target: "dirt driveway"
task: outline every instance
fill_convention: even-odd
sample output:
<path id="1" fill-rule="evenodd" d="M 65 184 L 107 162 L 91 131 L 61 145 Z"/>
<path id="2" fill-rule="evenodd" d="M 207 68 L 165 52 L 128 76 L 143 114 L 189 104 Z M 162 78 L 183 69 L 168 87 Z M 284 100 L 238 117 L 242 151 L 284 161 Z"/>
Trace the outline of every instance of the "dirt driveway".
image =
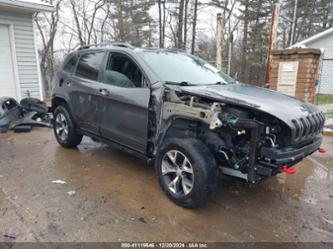
<path id="1" fill-rule="evenodd" d="M 299 172 L 294 175 L 281 174 L 258 185 L 252 186 L 229 178 L 221 180 L 219 188 L 213 200 L 206 206 L 197 210 L 186 210 L 171 203 L 160 190 L 153 168 L 149 168 L 144 162 L 125 153 L 108 147 L 85 138 L 78 149 L 68 150 L 59 147 L 50 129 L 34 129 L 31 133 L 21 134 L 7 133 L 0 136 L 0 241 L 7 241 L 4 234 L 15 234 L 17 241 L 329 241 L 333 242 L 333 138 L 325 138 L 324 146 L 329 150 L 324 156 L 317 153 L 297 166 Z M 51 183 L 55 180 L 63 180 L 65 184 Z M 69 195 L 68 191 L 75 191 L 75 195 Z"/>

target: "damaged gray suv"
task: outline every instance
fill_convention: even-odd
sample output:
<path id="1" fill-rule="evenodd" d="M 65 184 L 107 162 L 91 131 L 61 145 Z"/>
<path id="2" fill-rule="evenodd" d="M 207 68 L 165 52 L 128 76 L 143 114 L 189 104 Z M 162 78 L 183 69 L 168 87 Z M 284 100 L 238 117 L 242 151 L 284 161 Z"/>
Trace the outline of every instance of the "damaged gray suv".
<path id="1" fill-rule="evenodd" d="M 83 135 L 116 146 L 147 160 L 148 164 L 155 166 L 161 187 L 168 197 L 177 204 L 190 209 L 205 204 L 217 185 L 219 175 L 223 174 L 243 179 L 250 183 L 254 183 L 283 172 L 291 174 L 296 172 L 291 167 L 320 148 L 322 137 L 321 133 L 325 119 L 322 113 L 314 106 L 298 99 L 275 92 L 237 82 L 200 58 L 187 54 L 180 50 L 135 48 L 123 43 L 114 44 L 83 47 L 68 55 L 55 78 L 52 105 L 54 116 L 54 131 L 57 141 L 64 147 L 71 148 L 80 144 Z"/>

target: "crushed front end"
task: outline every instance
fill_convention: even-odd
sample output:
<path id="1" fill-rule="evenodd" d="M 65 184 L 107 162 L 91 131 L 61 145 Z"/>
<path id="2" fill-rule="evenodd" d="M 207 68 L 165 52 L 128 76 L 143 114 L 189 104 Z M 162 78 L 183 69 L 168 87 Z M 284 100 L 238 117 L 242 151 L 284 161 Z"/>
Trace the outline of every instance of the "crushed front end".
<path id="1" fill-rule="evenodd" d="M 252 106 L 248 107 L 243 104 L 239 105 L 229 99 L 223 101 L 203 96 L 195 96 L 181 92 L 169 90 L 165 96 L 162 106 L 162 115 L 160 132 L 163 136 L 195 136 L 205 143 L 214 155 L 222 173 L 244 179 L 249 182 L 254 183 L 282 172 L 293 173 L 292 166 L 319 149 L 322 141 L 321 133 L 325 122 L 325 117 L 316 107 L 303 116 L 295 117 L 288 122 Z"/>
<path id="2" fill-rule="evenodd" d="M 291 127 L 276 118 L 264 113 L 258 113 L 255 115 L 244 117 L 235 115 L 232 111 L 226 112 L 222 111 L 219 116 L 221 120 L 225 125 L 221 130 L 224 137 L 232 136 L 230 145 L 221 149 L 223 155 L 221 158 L 222 165 L 228 165 L 222 167 L 222 172 L 233 175 L 240 176 L 250 182 L 256 182 L 268 177 L 273 176 L 283 171 L 288 172 L 295 172 L 288 169 L 299 162 L 304 158 L 319 149 L 322 142 L 321 132 L 325 121 L 324 115 L 320 112 L 313 113 L 309 116 L 301 119 L 307 121 L 302 125 Z M 238 170 L 241 174 L 234 172 Z"/>

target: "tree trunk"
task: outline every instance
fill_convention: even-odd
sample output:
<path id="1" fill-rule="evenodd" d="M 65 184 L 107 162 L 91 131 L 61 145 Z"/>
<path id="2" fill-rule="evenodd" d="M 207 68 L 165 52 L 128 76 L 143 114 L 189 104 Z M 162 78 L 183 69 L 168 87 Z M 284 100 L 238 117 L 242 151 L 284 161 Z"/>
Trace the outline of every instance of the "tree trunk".
<path id="1" fill-rule="evenodd" d="M 163 34 L 162 19 L 162 9 L 161 0 L 158 0 L 159 17 L 159 47 L 162 48 L 163 48 Z"/>
<path id="2" fill-rule="evenodd" d="M 188 24 L 187 26 L 188 22 L 188 6 L 189 0 L 186 0 L 185 3 L 185 10 L 184 14 L 185 12 L 184 21 L 184 39 L 182 49 L 185 50 L 186 50 L 187 40 L 187 28 Z"/>
<path id="3" fill-rule="evenodd" d="M 124 26 L 123 13 L 122 4 L 121 0 L 117 0 L 117 18 L 118 20 L 117 27 L 119 34 L 120 41 L 126 41 L 125 36 Z"/>
<path id="4" fill-rule="evenodd" d="M 78 17 L 78 13 L 77 15 L 75 0 L 72 0 L 70 1 L 73 13 L 76 26 L 79 40 L 80 44 L 80 46 L 86 45 L 85 44 L 82 33 L 79 20 Z"/>
<path id="5" fill-rule="evenodd" d="M 249 18 L 248 14 L 248 10 L 249 4 L 250 3 L 246 2 L 245 9 L 244 26 L 242 44 L 242 48 L 241 61 L 241 65 L 240 80 L 244 82 L 245 81 L 246 81 L 245 77 L 246 73 L 246 60 L 247 46 L 248 28 L 249 22 L 248 18 Z"/>
<path id="6" fill-rule="evenodd" d="M 163 20 L 162 35 L 162 41 L 163 47 L 162 45 L 163 49 L 165 45 L 165 37 L 166 21 L 166 9 L 165 2 L 164 0 L 162 5 L 163 9 Z"/>
<path id="7" fill-rule="evenodd" d="M 198 0 L 195 0 L 194 5 L 194 14 L 193 19 L 192 36 L 192 41 L 191 50 L 191 54 L 194 54 L 195 50 L 195 46 L 196 34 L 197 16 L 198 2 Z"/>
<path id="8" fill-rule="evenodd" d="M 183 46 L 183 35 L 184 17 L 184 6 L 185 0 L 180 0 L 179 7 L 178 21 L 177 36 L 177 48 L 180 48 L 180 50 Z"/>
<path id="9" fill-rule="evenodd" d="M 197 29 L 198 7 L 198 0 L 195 0 L 194 3 L 194 9 L 193 18 L 192 35 L 192 41 L 191 50 L 191 54 L 194 54 L 195 50 L 195 41 Z"/>

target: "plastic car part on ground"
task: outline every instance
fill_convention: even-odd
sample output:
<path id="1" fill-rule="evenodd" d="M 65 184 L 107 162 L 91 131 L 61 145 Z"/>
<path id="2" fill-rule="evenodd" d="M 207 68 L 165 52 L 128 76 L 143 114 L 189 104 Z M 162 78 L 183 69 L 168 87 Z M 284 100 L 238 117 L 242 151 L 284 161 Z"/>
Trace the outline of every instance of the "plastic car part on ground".
<path id="1" fill-rule="evenodd" d="M 32 130 L 32 125 L 19 125 L 21 126 L 17 126 L 13 128 L 14 132 L 18 133 L 29 132 Z"/>
<path id="2" fill-rule="evenodd" d="M 48 112 L 48 108 L 46 104 L 38 99 L 32 98 L 26 98 L 21 100 L 19 105 L 15 99 L 8 97 L 0 98 L 0 133 L 3 133 L 10 129 L 14 130 L 16 132 L 30 132 L 32 128 L 35 126 L 52 128 L 52 114 Z"/>
<path id="3" fill-rule="evenodd" d="M 52 118 L 52 115 L 48 113 L 41 114 L 37 112 L 33 111 L 32 111 L 25 114 L 22 119 L 18 120 L 11 128 L 11 129 L 15 129 L 21 126 L 34 126 L 43 127 L 43 126 L 51 128 L 52 126 L 51 122 Z"/>
<path id="4" fill-rule="evenodd" d="M 3 97 L 1 98 L 0 99 L 0 133 L 2 133 L 6 132 L 9 128 L 12 122 L 20 118 L 22 114 L 22 111 L 19 105 L 15 99 L 8 97 Z"/>
<path id="5" fill-rule="evenodd" d="M 20 101 L 20 105 L 22 109 L 26 112 L 36 112 L 40 114 L 45 114 L 49 111 L 47 106 L 46 103 L 38 99 L 34 98 L 25 98 Z"/>

